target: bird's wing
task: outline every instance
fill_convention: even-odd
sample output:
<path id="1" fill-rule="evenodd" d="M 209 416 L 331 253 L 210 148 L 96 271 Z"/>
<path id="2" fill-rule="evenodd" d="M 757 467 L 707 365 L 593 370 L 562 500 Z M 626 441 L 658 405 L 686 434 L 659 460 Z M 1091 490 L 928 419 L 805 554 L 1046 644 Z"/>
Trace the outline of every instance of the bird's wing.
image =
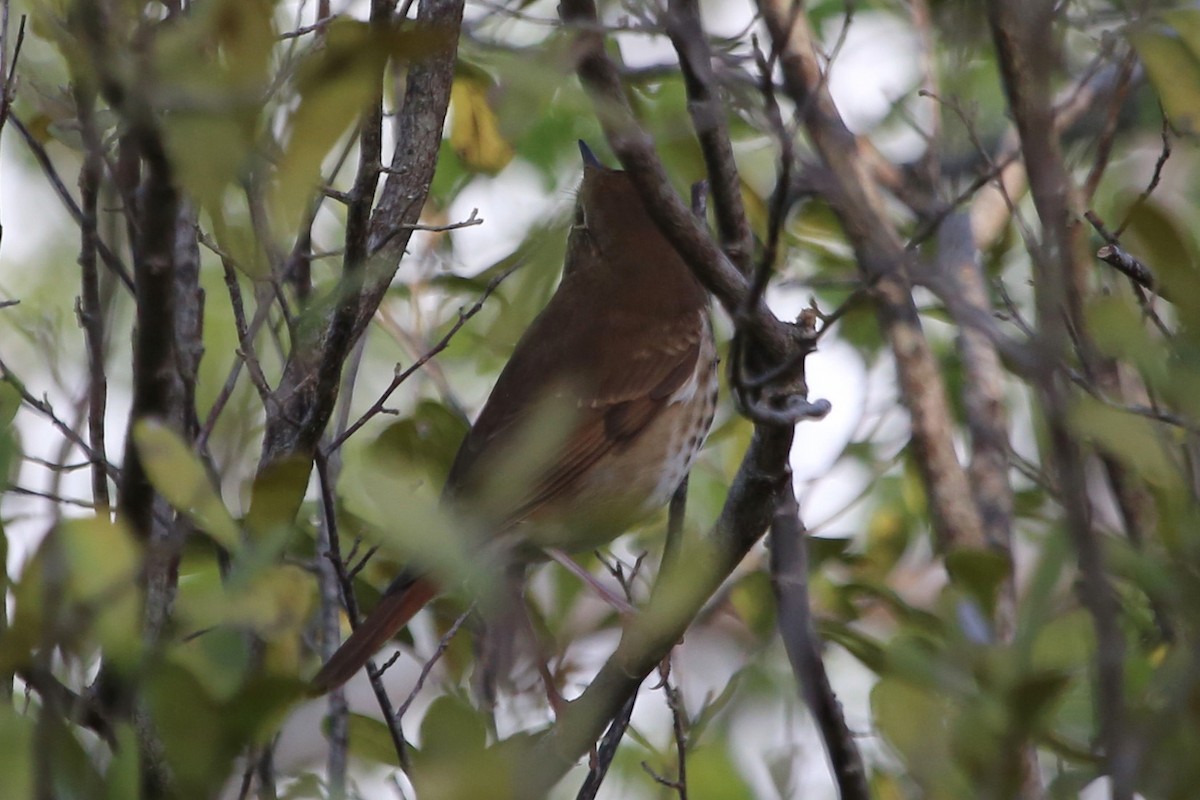
<path id="1" fill-rule="evenodd" d="M 566 393 L 575 408 L 565 440 L 542 473 L 505 500 L 504 519 L 496 521 L 504 527 L 535 514 L 540 507 L 569 490 L 577 479 L 602 457 L 638 434 L 666 407 L 672 395 L 690 379 L 696 369 L 707 318 L 700 311 L 669 319 L 623 318 L 611 314 L 588 325 L 560 325 L 558 320 L 539 318 L 522 339 L 457 456 L 446 485 L 449 495 L 466 496 L 486 480 L 490 457 L 524 435 L 536 430 L 530 415 L 545 407 L 539 400 L 552 392 Z M 597 346 L 603 339 L 614 336 L 641 343 L 635 352 Z M 551 336 L 570 335 L 578 331 L 578 341 L 552 341 Z M 575 353 L 574 364 L 563 361 L 563 353 Z"/>

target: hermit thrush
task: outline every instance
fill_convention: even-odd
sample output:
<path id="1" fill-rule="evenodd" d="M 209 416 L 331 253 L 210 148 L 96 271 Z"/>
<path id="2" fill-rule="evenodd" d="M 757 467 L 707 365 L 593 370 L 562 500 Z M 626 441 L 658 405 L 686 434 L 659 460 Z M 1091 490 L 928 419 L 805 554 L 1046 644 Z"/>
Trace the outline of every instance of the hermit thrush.
<path id="1" fill-rule="evenodd" d="M 443 496 L 450 505 L 472 507 L 484 516 L 488 535 L 516 539 L 513 558 L 529 559 L 539 546 L 582 551 L 612 540 L 632 524 L 665 505 L 688 472 L 711 426 L 717 394 L 716 350 L 708 314 L 708 296 L 667 239 L 660 233 L 626 173 L 604 167 L 581 141 L 585 166 L 561 284 L 519 341 L 475 423 L 457 452 Z M 323 692 L 342 684 L 439 592 L 429 576 L 405 572 L 390 585 L 377 605 L 313 679 L 314 690 Z M 515 449 L 524 446 L 553 402 L 571 411 L 549 454 L 520 486 L 500 494 L 487 491 Z"/>

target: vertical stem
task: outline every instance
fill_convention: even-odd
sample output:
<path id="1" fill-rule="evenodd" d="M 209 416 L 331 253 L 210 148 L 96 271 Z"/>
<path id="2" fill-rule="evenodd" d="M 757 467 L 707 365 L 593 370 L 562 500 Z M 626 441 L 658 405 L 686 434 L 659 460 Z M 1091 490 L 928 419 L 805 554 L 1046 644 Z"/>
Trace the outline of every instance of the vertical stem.
<path id="1" fill-rule="evenodd" d="M 104 359 L 104 323 L 97 266 L 97 246 L 99 239 L 97 210 L 102 168 L 102 146 L 94 121 L 94 93 L 83 87 L 77 76 L 74 94 L 84 147 L 84 158 L 79 180 L 81 217 L 80 227 L 81 243 L 79 262 L 81 269 L 81 303 L 78 314 L 85 334 L 89 374 L 88 403 L 88 429 L 91 448 L 91 467 L 92 489 L 97 514 L 105 516 L 109 513 L 110 501 L 106 468 L 105 417 L 107 398 L 107 383 Z"/>
<path id="2" fill-rule="evenodd" d="M 1081 254 L 1081 226 L 1072 206 L 1074 188 L 1064 162 L 1054 125 L 1050 78 L 1055 66 L 1055 3 L 1050 0 L 990 0 L 988 14 L 1008 102 L 1019 133 L 1034 203 L 1043 227 L 1042 237 L 1032 249 L 1040 343 L 1048 364 L 1062 364 L 1069 352 L 1069 324 L 1084 331 L 1081 311 L 1086 289 L 1086 261 Z M 1119 605 L 1106 570 L 1099 534 L 1092 526 L 1082 450 L 1069 431 L 1067 420 L 1068 387 L 1061 371 L 1048 371 L 1039 388 L 1050 434 L 1050 458 L 1060 476 L 1067 532 L 1075 548 L 1081 577 L 1081 594 L 1096 631 L 1097 708 L 1105 769 L 1111 779 L 1112 800 L 1132 800 L 1136 764 L 1125 706 L 1124 677 L 1125 640 L 1118 624 Z"/>
<path id="3" fill-rule="evenodd" d="M 778 627 L 802 695 L 815 720 L 825 746 L 842 800 L 870 800 L 871 795 L 862 758 L 832 688 L 821 655 L 821 644 L 813 621 L 807 581 L 808 565 L 805 531 L 799 515 L 799 508 L 790 478 L 780 491 L 768 539 L 772 581 L 778 608 Z"/>

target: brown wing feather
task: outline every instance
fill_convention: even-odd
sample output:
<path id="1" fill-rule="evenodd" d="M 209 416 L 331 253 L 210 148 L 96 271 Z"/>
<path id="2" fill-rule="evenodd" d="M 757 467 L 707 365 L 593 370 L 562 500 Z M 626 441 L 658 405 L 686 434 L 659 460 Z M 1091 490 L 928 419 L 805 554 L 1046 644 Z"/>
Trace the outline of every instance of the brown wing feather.
<path id="1" fill-rule="evenodd" d="M 644 429 L 666 406 L 672 394 L 688 380 L 695 370 L 703 321 L 697 311 L 671 319 L 610 316 L 562 326 L 553 301 L 522 338 L 456 459 L 447 483 L 448 495 L 468 495 L 481 476 L 473 474 L 482 454 L 497 446 L 502 447 L 506 438 L 527 431 L 528 413 L 538 407 L 539 395 L 573 378 L 578 412 L 560 453 L 544 475 L 513 501 L 512 508 L 499 523 L 504 527 L 534 514 L 539 507 L 563 493 L 600 458 Z M 638 353 L 623 353 L 597 345 L 607 336 L 619 336 L 645 343 Z M 584 354 L 570 364 L 562 359 L 562 353 Z M 575 332 L 574 341 L 566 342 L 562 337 Z"/>

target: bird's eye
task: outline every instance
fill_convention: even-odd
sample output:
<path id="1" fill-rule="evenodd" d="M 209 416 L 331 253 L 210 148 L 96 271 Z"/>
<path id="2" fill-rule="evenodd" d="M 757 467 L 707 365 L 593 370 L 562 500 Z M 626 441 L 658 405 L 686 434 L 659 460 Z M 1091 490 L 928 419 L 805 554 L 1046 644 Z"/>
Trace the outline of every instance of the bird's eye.
<path id="1" fill-rule="evenodd" d="M 585 209 L 583 202 L 578 202 L 575 207 L 573 229 L 578 229 L 587 230 L 587 222 Z"/>

